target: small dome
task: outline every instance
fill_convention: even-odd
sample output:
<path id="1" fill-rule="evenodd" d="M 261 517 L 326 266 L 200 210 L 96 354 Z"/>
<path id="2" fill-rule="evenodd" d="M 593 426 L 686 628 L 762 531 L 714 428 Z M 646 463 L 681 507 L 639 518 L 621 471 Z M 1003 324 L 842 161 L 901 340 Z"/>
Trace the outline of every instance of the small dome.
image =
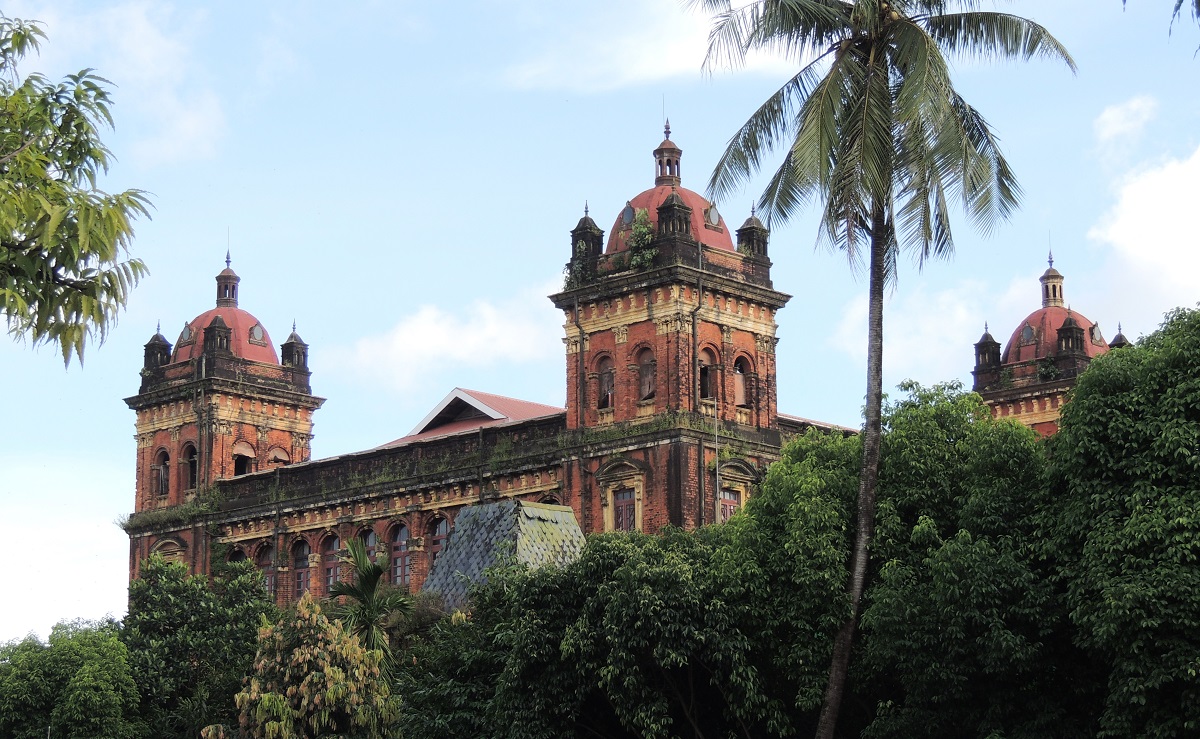
<path id="1" fill-rule="evenodd" d="M 983 334 L 977 343 L 977 344 L 988 343 L 997 343 L 986 324 L 985 325 L 985 330 Z"/>
<path id="2" fill-rule="evenodd" d="M 766 229 L 766 227 L 753 211 L 752 213 L 741 226 L 741 229 L 752 228 Z"/>

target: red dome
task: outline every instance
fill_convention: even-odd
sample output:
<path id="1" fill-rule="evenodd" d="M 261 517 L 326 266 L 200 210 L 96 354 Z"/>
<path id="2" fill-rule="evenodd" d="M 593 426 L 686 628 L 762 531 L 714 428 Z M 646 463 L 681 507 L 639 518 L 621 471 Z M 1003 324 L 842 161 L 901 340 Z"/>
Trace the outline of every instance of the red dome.
<path id="1" fill-rule="evenodd" d="M 645 209 L 653 226 L 657 232 L 658 215 L 657 209 L 674 190 L 691 210 L 690 225 L 693 238 L 711 248 L 736 251 L 729 230 L 720 214 L 716 213 L 716 226 L 710 225 L 712 204 L 699 194 L 686 188 L 667 185 L 660 185 L 641 193 L 629 201 L 627 208 L 632 208 L 633 213 L 641 209 Z M 626 250 L 625 240 L 630 232 L 633 215 L 627 216 L 624 208 L 615 221 L 610 234 L 605 254 L 613 254 Z"/>
<path id="2" fill-rule="evenodd" d="M 255 316 L 235 306 L 219 306 L 202 313 L 186 325 L 175 345 L 172 362 L 185 361 L 201 355 L 203 351 L 203 332 L 216 316 L 220 316 L 231 331 L 230 349 L 235 356 L 251 361 L 279 365 L 279 360 L 266 329 Z"/>
<path id="3" fill-rule="evenodd" d="M 1002 364 L 1022 362 L 1054 356 L 1057 348 L 1057 332 L 1070 315 L 1084 331 L 1084 347 L 1086 355 L 1091 359 L 1108 351 L 1108 345 L 1101 334 L 1098 326 L 1078 312 L 1070 311 L 1066 307 L 1050 306 L 1041 308 L 1028 316 L 1016 329 L 1007 343 L 1001 360 Z"/>

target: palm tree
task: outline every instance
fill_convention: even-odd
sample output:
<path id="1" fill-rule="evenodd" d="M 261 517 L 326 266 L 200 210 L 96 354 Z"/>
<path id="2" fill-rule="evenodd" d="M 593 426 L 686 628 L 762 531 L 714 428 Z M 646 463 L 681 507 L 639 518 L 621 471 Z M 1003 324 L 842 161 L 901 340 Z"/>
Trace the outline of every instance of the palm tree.
<path id="1" fill-rule="evenodd" d="M 1061 60 L 1074 71 L 1071 56 L 1043 27 L 1019 16 L 977 10 L 979 0 L 762 0 L 732 9 L 729 0 L 691 0 L 716 13 L 705 65 L 741 63 L 750 50 L 779 51 L 801 63 L 799 72 L 768 98 L 731 139 L 709 182 L 709 195 L 716 201 L 745 185 L 772 151 L 783 148 L 783 161 L 758 201 L 769 223 L 786 220 L 811 200 L 822 202 L 820 241 L 844 251 L 854 268 L 866 258 L 869 287 L 867 388 L 857 520 L 848 580 L 849 616 L 837 634 L 817 737 L 832 738 L 842 697 L 865 577 L 874 522 L 881 433 L 884 289 L 894 280 L 901 251 L 912 252 L 920 268 L 930 257 L 947 257 L 954 251 L 949 211 L 955 200 L 978 229 L 988 232 L 1016 208 L 1021 192 L 986 120 L 953 89 L 945 53 L 981 58 L 1030 58 L 1040 56 Z"/>
<path id="2" fill-rule="evenodd" d="M 346 542 L 347 556 L 342 559 L 353 568 L 353 582 L 335 582 L 328 591 L 331 598 L 345 598 L 344 602 L 334 607 L 333 612 L 347 630 L 357 636 L 364 648 L 381 652 L 383 656 L 381 664 L 386 674 L 392 666 L 392 654 L 385 626 L 388 620 L 397 615 L 405 617 L 412 612 L 412 600 L 408 593 L 388 586 L 384 580 L 386 567 L 371 560 L 362 541 L 356 538 Z"/>

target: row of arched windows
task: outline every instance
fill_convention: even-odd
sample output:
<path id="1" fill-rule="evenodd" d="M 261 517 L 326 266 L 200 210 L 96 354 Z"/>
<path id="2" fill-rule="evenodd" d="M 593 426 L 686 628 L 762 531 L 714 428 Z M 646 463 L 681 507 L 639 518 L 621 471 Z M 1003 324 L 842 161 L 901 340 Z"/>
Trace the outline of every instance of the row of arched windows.
<path id="1" fill-rule="evenodd" d="M 301 538 L 292 543 L 287 561 L 290 571 L 293 598 L 306 591 L 318 590 L 323 594 L 328 594 L 333 585 L 341 579 L 342 542 L 337 535 L 330 533 L 320 540 L 320 557 L 314 558 L 309 540 Z M 409 526 L 399 522 L 391 530 L 388 543 L 391 556 L 388 573 L 389 582 L 398 587 L 410 587 L 412 580 L 413 564 L 412 537 Z M 430 568 L 438 560 L 450 531 L 449 519 L 438 515 L 428 523 L 425 551 Z M 255 555 L 255 563 L 263 573 L 268 590 L 274 593 L 275 585 L 276 556 L 274 547 L 268 543 L 259 548 Z M 373 529 L 367 528 L 357 534 L 373 562 L 378 555 L 379 537 Z M 230 556 L 231 561 L 246 559 L 246 553 L 240 549 L 235 549 Z"/>
<path id="2" fill-rule="evenodd" d="M 150 471 L 149 487 L 153 494 L 161 498 L 168 496 L 172 488 L 172 473 L 171 454 L 164 448 L 160 448 L 155 455 Z M 199 474 L 199 456 L 195 443 L 188 441 L 183 444 L 180 451 L 182 466 L 178 482 L 184 492 L 197 489 Z M 233 446 L 232 457 L 235 476 L 243 475 L 253 471 L 253 462 L 256 457 L 255 449 L 245 441 L 239 441 Z M 268 452 L 268 462 L 275 465 L 290 463 L 290 455 L 283 449 L 276 447 Z"/>
<path id="3" fill-rule="evenodd" d="M 616 404 L 617 385 L 615 364 L 611 355 L 603 354 L 598 358 L 595 367 L 598 379 L 597 408 L 601 410 L 614 408 Z M 716 399 L 719 385 L 719 363 L 716 353 L 708 347 L 700 349 L 698 386 L 699 398 L 709 400 Z M 652 349 L 644 348 L 636 354 L 636 366 L 638 374 L 638 402 L 655 398 L 657 381 L 656 362 Z M 733 366 L 734 388 L 734 405 L 747 408 L 752 405 L 750 387 L 747 382 L 747 377 L 753 374 L 753 367 L 749 358 L 742 356 L 736 359 Z"/>

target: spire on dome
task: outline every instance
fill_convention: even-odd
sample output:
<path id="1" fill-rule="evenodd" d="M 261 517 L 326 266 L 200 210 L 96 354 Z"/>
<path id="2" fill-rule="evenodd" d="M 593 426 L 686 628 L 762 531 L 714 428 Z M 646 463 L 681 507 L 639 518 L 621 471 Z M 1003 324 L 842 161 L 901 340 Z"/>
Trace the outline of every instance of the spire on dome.
<path id="1" fill-rule="evenodd" d="M 1054 262 L 1053 253 L 1051 248 L 1048 253 L 1048 266 L 1053 269 Z"/>
<path id="2" fill-rule="evenodd" d="M 225 260 L 226 268 L 230 268 L 231 264 L 231 259 L 230 252 L 229 248 L 227 248 L 227 252 Z"/>
<path id="3" fill-rule="evenodd" d="M 1065 306 L 1063 295 L 1063 275 L 1053 267 L 1053 256 L 1051 251 L 1048 257 L 1049 266 L 1040 279 L 1042 286 L 1042 307 L 1061 307 Z"/>
<path id="4" fill-rule="evenodd" d="M 665 119 L 664 132 L 664 138 L 668 140 L 670 139 L 671 128 L 670 127 L 669 118 Z"/>

